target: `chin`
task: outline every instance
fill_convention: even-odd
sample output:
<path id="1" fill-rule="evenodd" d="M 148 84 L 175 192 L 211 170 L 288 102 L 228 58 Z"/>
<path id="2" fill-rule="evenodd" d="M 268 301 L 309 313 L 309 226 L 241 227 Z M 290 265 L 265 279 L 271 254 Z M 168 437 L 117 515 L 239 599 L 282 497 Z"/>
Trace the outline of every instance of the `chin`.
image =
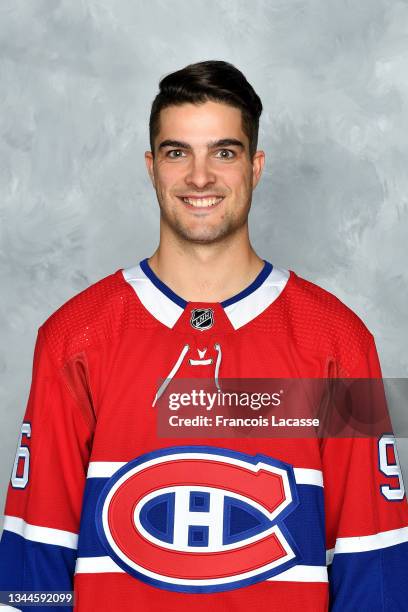
<path id="1" fill-rule="evenodd" d="M 218 242 L 233 234 L 235 231 L 228 228 L 201 228 L 196 230 L 189 228 L 184 228 L 180 231 L 179 227 L 177 233 L 182 239 L 192 242 L 202 244 L 209 244 Z"/>

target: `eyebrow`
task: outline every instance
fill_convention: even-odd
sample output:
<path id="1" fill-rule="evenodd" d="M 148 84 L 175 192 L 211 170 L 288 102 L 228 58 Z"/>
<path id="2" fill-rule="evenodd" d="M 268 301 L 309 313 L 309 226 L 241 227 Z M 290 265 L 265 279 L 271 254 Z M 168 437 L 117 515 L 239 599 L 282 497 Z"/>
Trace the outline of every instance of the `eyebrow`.
<path id="1" fill-rule="evenodd" d="M 226 138 L 207 143 L 207 148 L 209 149 L 221 147 L 233 146 L 237 146 L 243 149 L 245 148 L 244 143 L 238 139 L 232 138 Z M 160 143 L 158 149 L 161 149 L 167 147 L 173 147 L 185 149 L 190 150 L 192 149 L 191 145 L 185 142 L 174 140 L 167 139 Z"/>

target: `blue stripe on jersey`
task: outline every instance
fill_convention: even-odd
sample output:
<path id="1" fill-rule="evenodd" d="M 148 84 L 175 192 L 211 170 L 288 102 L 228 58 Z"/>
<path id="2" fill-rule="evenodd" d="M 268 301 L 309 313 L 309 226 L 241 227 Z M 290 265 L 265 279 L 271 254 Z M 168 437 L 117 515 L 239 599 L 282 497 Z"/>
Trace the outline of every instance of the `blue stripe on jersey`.
<path id="1" fill-rule="evenodd" d="M 299 500 L 299 506 L 283 521 L 299 550 L 300 556 L 299 563 L 308 565 L 325 566 L 326 562 L 324 523 L 323 488 L 310 485 L 297 485 Z M 86 557 L 103 556 L 108 554 L 102 545 L 97 534 L 95 519 L 95 510 L 98 497 L 109 478 L 88 478 L 85 489 L 78 548 L 78 557 Z"/>
<path id="2" fill-rule="evenodd" d="M 364 552 L 335 554 L 332 565 L 328 567 L 330 586 L 331 612 L 354 612 L 358 610 L 369 610 L 379 612 L 402 612 L 408 610 L 408 583 L 407 576 L 408 542 L 377 550 Z"/>
<path id="3" fill-rule="evenodd" d="M 140 266 L 145 275 L 149 278 L 153 285 L 179 306 L 184 309 L 187 305 L 188 302 L 176 294 L 173 290 L 160 280 L 151 268 L 148 263 L 148 257 L 140 262 Z"/>
<path id="4" fill-rule="evenodd" d="M 323 488 L 318 486 L 297 484 L 297 488 L 300 502 L 298 507 L 284 520 L 286 527 L 299 547 L 300 552 L 302 556 L 300 563 L 306 565 L 315 565 L 322 566 L 326 565 L 325 519 L 324 514 L 324 495 Z"/>
<path id="5" fill-rule="evenodd" d="M 175 303 L 183 309 L 187 306 L 188 302 L 177 294 L 161 280 L 157 276 L 148 263 L 148 258 L 146 258 L 140 262 L 140 266 L 145 275 L 149 278 L 153 285 Z M 272 264 L 264 260 L 264 266 L 253 282 L 243 290 L 237 294 L 221 302 L 221 304 L 224 308 L 233 304 L 248 296 L 260 287 L 269 275 L 273 268 Z"/>
<path id="6" fill-rule="evenodd" d="M 95 515 L 96 507 L 98 498 L 104 486 L 109 479 L 107 478 L 87 478 L 84 494 L 81 520 L 78 544 L 78 557 L 84 557 L 103 556 L 107 554 L 106 550 L 102 545 L 97 534 Z"/>
<path id="7" fill-rule="evenodd" d="M 261 286 L 266 279 L 272 271 L 272 264 L 264 260 L 264 265 L 261 271 L 252 283 L 246 288 L 234 296 L 223 301 L 221 304 L 224 308 L 233 304 L 248 296 Z"/>
<path id="8" fill-rule="evenodd" d="M 71 591 L 77 551 L 66 547 L 35 542 L 26 539 L 19 535 L 4 529 L 0 546 L 0 591 Z M 18 609 L 23 611 L 27 610 L 39 612 L 57 610 L 61 611 L 61 606 L 22 606 L 18 605 Z M 64 606 L 64 610 L 68 611 L 72 610 L 72 606 Z"/>

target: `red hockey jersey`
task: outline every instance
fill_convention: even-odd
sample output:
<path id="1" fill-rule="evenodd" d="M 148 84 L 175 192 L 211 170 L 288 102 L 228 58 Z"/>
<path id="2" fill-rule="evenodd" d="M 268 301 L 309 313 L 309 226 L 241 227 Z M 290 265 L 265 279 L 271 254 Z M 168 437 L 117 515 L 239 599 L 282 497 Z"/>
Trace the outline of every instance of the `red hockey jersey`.
<path id="1" fill-rule="evenodd" d="M 331 294 L 293 273 L 266 264 L 250 287 L 222 303 L 188 303 L 160 281 L 144 259 L 138 266 L 113 273 L 68 301 L 40 327 L 34 355 L 32 384 L 6 503 L 4 529 L 0 546 L 0 591 L 75 591 L 75 611 L 168 611 L 289 611 L 318 612 L 330 609 L 337 612 L 408 610 L 408 511 L 394 438 L 389 431 L 378 438 L 305 438 L 162 438 L 157 434 L 157 399 L 179 379 L 270 378 L 382 377 L 373 338 L 359 318 Z"/>

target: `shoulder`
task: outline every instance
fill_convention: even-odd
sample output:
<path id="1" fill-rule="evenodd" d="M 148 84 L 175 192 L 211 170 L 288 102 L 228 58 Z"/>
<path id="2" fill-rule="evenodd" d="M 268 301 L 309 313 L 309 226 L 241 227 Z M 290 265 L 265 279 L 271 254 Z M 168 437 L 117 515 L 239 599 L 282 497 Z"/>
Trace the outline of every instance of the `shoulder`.
<path id="1" fill-rule="evenodd" d="M 42 324 L 41 328 L 44 338 L 59 365 L 66 359 L 89 348 L 103 345 L 113 340 L 122 333 L 124 328 L 143 325 L 146 314 L 130 285 L 124 280 L 123 270 L 120 269 L 91 285 L 71 298 L 61 306 Z"/>
<path id="2" fill-rule="evenodd" d="M 374 341 L 371 333 L 365 324 L 355 312 L 332 293 L 314 283 L 299 276 L 291 270 L 289 279 L 276 304 L 279 315 L 280 322 L 295 344 L 308 351 L 335 359 L 344 373 L 350 373 L 354 371 L 357 364 L 369 351 Z"/>
<path id="3" fill-rule="evenodd" d="M 288 300 L 294 309 L 300 309 L 312 324 L 313 323 L 321 328 L 321 325 L 327 326 L 339 333 L 348 329 L 364 336 L 370 333 L 362 319 L 347 305 L 332 293 L 318 285 L 297 275 L 295 272 L 291 272 L 291 281 L 288 285 Z"/>

